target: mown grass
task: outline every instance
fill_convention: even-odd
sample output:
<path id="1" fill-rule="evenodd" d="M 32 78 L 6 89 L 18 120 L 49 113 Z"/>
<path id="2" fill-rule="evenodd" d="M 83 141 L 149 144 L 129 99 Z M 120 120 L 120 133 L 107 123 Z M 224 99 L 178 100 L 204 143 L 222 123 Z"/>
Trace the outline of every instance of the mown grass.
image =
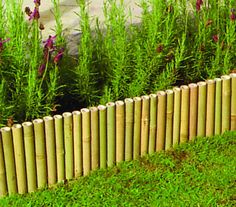
<path id="1" fill-rule="evenodd" d="M 0 206 L 236 206 L 236 132 L 228 132 L 221 136 L 216 136 L 208 138 L 201 138 L 197 139 L 193 142 L 181 145 L 174 149 L 166 152 L 156 153 L 139 159 L 134 161 L 121 163 L 117 166 L 107 169 L 103 169 L 95 171 L 90 175 L 57 187 L 53 189 L 46 189 L 30 194 L 23 196 L 18 195 L 7 197 L 0 199 Z"/>

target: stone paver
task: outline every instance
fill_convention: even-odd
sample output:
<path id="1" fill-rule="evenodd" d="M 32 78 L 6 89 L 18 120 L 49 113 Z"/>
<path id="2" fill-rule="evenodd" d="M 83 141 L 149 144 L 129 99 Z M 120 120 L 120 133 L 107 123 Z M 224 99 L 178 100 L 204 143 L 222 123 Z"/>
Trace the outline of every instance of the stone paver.
<path id="1" fill-rule="evenodd" d="M 79 7 L 75 0 L 61 0 L 59 1 L 62 18 L 63 28 L 66 34 L 74 34 L 78 33 L 79 25 L 79 18 L 75 13 L 75 12 L 79 13 Z M 41 18 L 40 16 L 40 21 L 45 25 L 45 29 L 42 34 L 44 38 L 48 36 L 49 34 L 53 34 L 53 30 L 55 27 L 55 22 L 53 14 L 53 4 L 51 0 L 41 0 L 40 12 Z M 104 21 L 103 12 L 103 0 L 91 0 L 89 5 L 89 12 L 92 17 L 98 17 L 102 23 L 103 19 Z M 130 0 L 124 0 L 127 9 L 127 13 L 129 7 L 131 8 L 133 17 L 133 23 L 135 23 L 139 21 L 139 17 L 141 13 L 141 10 L 137 4 L 140 1 Z M 24 0 L 23 6 L 23 10 L 26 6 L 30 6 L 31 10 L 35 7 L 34 6 L 33 0 Z M 95 21 L 94 20 L 92 24 L 93 26 Z"/>

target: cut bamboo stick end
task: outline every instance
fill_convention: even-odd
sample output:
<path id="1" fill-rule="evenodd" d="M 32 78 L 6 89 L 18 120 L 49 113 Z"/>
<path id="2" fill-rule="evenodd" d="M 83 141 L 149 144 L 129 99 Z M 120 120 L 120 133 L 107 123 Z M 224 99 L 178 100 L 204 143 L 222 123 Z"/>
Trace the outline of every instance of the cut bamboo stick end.
<path id="1" fill-rule="evenodd" d="M 92 107 L 90 108 L 91 114 L 91 152 L 92 156 L 91 161 L 91 166 L 92 170 L 98 169 L 99 167 L 99 121 L 98 108 L 96 107 Z"/>
<path id="2" fill-rule="evenodd" d="M 26 169 L 25 156 L 24 149 L 24 145 L 22 129 L 22 125 L 18 124 L 14 124 L 12 127 L 12 131 L 14 150 L 15 161 L 16 171 L 17 180 L 18 192 L 19 194 L 23 194 L 27 192 L 27 186 Z"/>
<path id="3" fill-rule="evenodd" d="M 100 168 L 106 168 L 107 164 L 107 126 L 107 113 L 106 106 L 102 105 L 100 105 L 98 106 L 99 114 L 99 132 L 100 150 Z"/>
<path id="4" fill-rule="evenodd" d="M 157 123 L 157 95 L 155 94 L 151 94 L 149 95 L 150 99 L 150 121 L 149 134 L 149 138 L 148 153 L 151 154 L 155 152 L 156 140 Z"/>
<path id="5" fill-rule="evenodd" d="M 4 156 L 5 160 L 6 175 L 7 185 L 9 196 L 18 192 L 17 187 L 16 170 L 15 165 L 14 152 L 12 135 L 11 128 L 9 127 L 5 127 L 1 128 L 2 139 Z"/>
<path id="6" fill-rule="evenodd" d="M 74 153 L 73 148 L 74 150 L 73 141 L 73 136 L 72 131 L 73 127 L 72 122 L 72 113 L 68 112 L 66 112 L 62 114 L 64 122 L 64 126 L 63 124 L 64 130 L 64 134 L 65 152 L 65 176 L 67 180 L 69 180 L 73 178 L 74 174 L 74 161 L 73 157 Z"/>
<path id="7" fill-rule="evenodd" d="M 125 106 L 123 101 L 117 101 L 115 102 L 116 106 L 116 162 L 118 163 L 122 161 L 124 161 L 125 157 Z"/>
<path id="8" fill-rule="evenodd" d="M 132 160 L 133 156 L 133 152 L 132 154 L 133 148 L 133 136 L 134 118 L 134 103 L 133 99 L 129 98 L 126 98 L 125 101 L 125 160 L 128 161 Z"/>
<path id="9" fill-rule="evenodd" d="M 134 102 L 134 126 L 133 143 L 133 158 L 136 159 L 140 156 L 140 152 L 141 134 L 141 113 L 142 101 L 140 97 L 135 97 L 133 98 Z"/>
<path id="10" fill-rule="evenodd" d="M 6 172 L 4 158 L 3 146 L 2 141 L 2 135 L 0 132 L 0 197 L 2 197 L 6 195 L 7 195 L 7 185 Z"/>
<path id="11" fill-rule="evenodd" d="M 166 150 L 170 149 L 173 145 L 173 118 L 174 102 L 174 94 L 173 90 L 166 90 L 167 98 L 166 115 L 166 130 L 165 149 Z"/>
<path id="12" fill-rule="evenodd" d="M 54 118 L 55 130 L 55 136 L 56 150 L 56 154 L 57 172 L 57 182 L 62 183 L 65 179 L 65 153 L 64 142 L 64 138 L 63 119 L 62 115 L 54 115 L 53 118 Z"/>
<path id="13" fill-rule="evenodd" d="M 206 135 L 206 99 L 207 101 L 206 94 L 207 89 L 206 84 L 206 82 L 201 81 L 203 82 L 197 82 L 198 88 L 198 109 L 197 126 L 197 136 L 202 136 L 202 137 Z"/>
<path id="14" fill-rule="evenodd" d="M 150 110 L 149 112 L 150 108 L 149 96 L 146 95 L 141 97 L 142 101 L 142 105 L 141 120 L 141 156 L 146 155 L 148 151 L 148 147 L 149 139 L 148 141 L 149 133 L 149 128 Z"/>
<path id="15" fill-rule="evenodd" d="M 57 180 L 57 176 L 56 157 L 56 146 L 54 128 L 54 120 L 51 116 L 47 116 L 43 118 L 45 125 L 45 134 L 46 146 L 47 162 L 47 166 L 48 184 L 50 186 L 56 184 Z"/>
<path id="16" fill-rule="evenodd" d="M 181 115 L 180 132 L 180 143 L 184 143 L 188 141 L 189 137 L 189 87 L 185 85 L 181 86 Z"/>
<path id="17" fill-rule="evenodd" d="M 47 174 L 46 155 L 46 146 L 44 132 L 44 124 L 43 119 L 36 119 L 34 120 L 33 121 L 34 128 L 35 146 L 36 162 L 37 180 L 37 184 L 38 188 L 42 188 L 46 187 L 47 183 Z"/>
<path id="18" fill-rule="evenodd" d="M 222 116 L 221 118 L 222 114 L 222 80 L 220 78 L 216 78 L 214 79 L 216 84 L 215 89 L 215 113 L 214 130 L 214 134 L 217 135 L 221 134 L 221 124 Z"/>
<path id="19" fill-rule="evenodd" d="M 165 126 L 166 120 L 166 93 L 163 91 L 159 91 L 157 94 L 158 98 L 157 115 L 157 128 L 156 145 L 156 151 L 160 151 L 165 149 L 165 134 L 166 124 Z"/>
<path id="20" fill-rule="evenodd" d="M 230 74 L 231 80 L 231 125 L 230 129 L 231 131 L 235 131 L 236 129 L 236 73 L 232 73 Z"/>
<path id="21" fill-rule="evenodd" d="M 116 139 L 116 131 L 115 126 L 116 128 L 115 119 L 115 103 L 111 102 L 110 102 L 106 104 L 107 108 L 107 163 L 108 167 L 112 166 L 115 164 L 116 160 L 115 161 L 116 155 L 116 145 L 115 147 Z"/>
<path id="22" fill-rule="evenodd" d="M 82 116 L 80 111 L 74 111 L 72 112 L 73 118 L 73 127 L 74 145 L 74 174 L 76 178 L 80 176 L 82 176 L 83 168 L 82 151 Z"/>
<path id="23" fill-rule="evenodd" d="M 213 136 L 214 134 L 214 128 L 215 110 L 215 81 L 213 80 L 208 80 L 206 81 L 207 85 L 207 101 L 206 118 L 206 136 Z"/>
<path id="24" fill-rule="evenodd" d="M 230 76 L 226 75 L 222 76 L 221 75 L 222 83 L 222 126 L 221 133 L 223 133 L 228 130 L 230 129 L 230 113 L 231 105 L 230 101 L 231 91 L 231 85 Z"/>
<path id="25" fill-rule="evenodd" d="M 83 156 L 83 175 L 85 175 L 85 176 L 89 174 L 91 169 L 91 135 L 90 114 L 90 110 L 86 108 L 82 108 L 84 109 L 81 109 L 82 119 L 82 138 L 83 150 L 82 148 Z"/>
<path id="26" fill-rule="evenodd" d="M 189 140 L 193 140 L 197 135 L 197 118 L 198 100 L 198 88 L 197 84 L 193 83 L 191 83 L 190 85 L 189 83 L 190 95 L 189 112 Z"/>
<path id="27" fill-rule="evenodd" d="M 181 102 L 181 89 L 177 87 L 175 87 L 173 88 L 174 96 L 174 106 L 173 123 L 173 146 L 175 146 L 179 144 L 180 136 L 180 118 Z"/>

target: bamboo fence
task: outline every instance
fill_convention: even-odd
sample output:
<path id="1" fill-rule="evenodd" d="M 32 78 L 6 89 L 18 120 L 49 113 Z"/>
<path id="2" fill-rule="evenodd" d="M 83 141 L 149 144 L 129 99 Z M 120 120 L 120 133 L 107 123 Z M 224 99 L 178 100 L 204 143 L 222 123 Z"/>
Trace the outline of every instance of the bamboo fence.
<path id="1" fill-rule="evenodd" d="M 0 129 L 0 197 L 17 193 L 22 194 L 75 178 L 88 175 L 93 170 L 113 166 L 120 162 L 135 159 L 141 156 L 163 150 L 167 150 L 178 144 L 192 140 L 198 136 L 210 136 L 220 134 L 228 130 L 236 130 L 236 72 L 219 78 L 173 88 L 172 90 L 160 91 L 155 94 L 146 95 L 141 97 L 127 98 L 123 101 L 110 102 L 105 105 L 99 105 L 98 107 L 84 108 L 80 111 L 66 112 L 61 115 L 49 116 L 20 124 L 16 124 L 11 127 L 4 127 Z"/>

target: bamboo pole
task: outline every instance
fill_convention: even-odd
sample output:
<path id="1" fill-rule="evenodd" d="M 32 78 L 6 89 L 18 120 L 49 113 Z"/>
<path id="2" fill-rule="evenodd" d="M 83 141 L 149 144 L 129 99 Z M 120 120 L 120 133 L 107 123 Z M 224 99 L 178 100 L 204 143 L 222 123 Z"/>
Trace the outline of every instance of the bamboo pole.
<path id="1" fill-rule="evenodd" d="M 156 138 L 157 121 L 157 95 L 155 94 L 151 94 L 149 95 L 150 99 L 150 121 L 149 136 L 149 140 L 148 153 L 150 154 L 155 152 L 155 150 L 156 142 L 155 144 Z"/>
<path id="2" fill-rule="evenodd" d="M 133 156 L 133 136 L 134 118 L 134 104 L 133 99 L 129 98 L 126 98 L 125 101 L 125 160 L 128 161 L 132 160 Z"/>
<path id="3" fill-rule="evenodd" d="M 173 146 L 175 146 L 179 144 L 180 134 L 180 117 L 181 101 L 181 92 L 180 88 L 176 87 L 173 88 L 174 94 L 174 106 L 173 123 Z"/>
<path id="4" fill-rule="evenodd" d="M 67 180 L 71 180 L 73 178 L 74 174 L 74 161 L 73 157 L 74 153 L 73 151 L 74 147 L 73 145 L 72 124 L 72 113 L 68 112 L 65 112 L 61 115 L 63 116 L 64 124 L 64 134 L 65 152 L 65 175 Z"/>
<path id="5" fill-rule="evenodd" d="M 3 151 L 2 136 L 0 132 L 0 197 L 2 197 L 6 195 L 7 195 L 7 188 L 6 173 L 5 165 L 4 160 L 4 153 Z"/>
<path id="6" fill-rule="evenodd" d="M 100 153 L 100 168 L 106 168 L 107 164 L 107 127 L 106 129 L 107 123 L 107 118 L 106 120 L 107 115 L 106 106 L 102 105 L 100 105 L 98 106 L 99 114 L 99 129 Z"/>
<path id="7" fill-rule="evenodd" d="M 235 131 L 236 129 L 236 73 L 232 73 L 231 75 L 230 73 L 231 81 L 231 128 L 230 126 L 231 131 Z"/>
<path id="8" fill-rule="evenodd" d="M 18 192 L 19 194 L 23 194 L 27 192 L 27 187 L 26 168 L 25 155 L 24 150 L 24 146 L 22 129 L 22 125 L 18 124 L 14 124 L 12 127 L 12 132 L 14 149 L 15 163 L 17 180 Z"/>
<path id="9" fill-rule="evenodd" d="M 213 136 L 214 134 L 214 123 L 215 115 L 214 117 L 215 107 L 215 81 L 213 80 L 208 80 L 206 81 L 207 85 L 207 99 L 206 120 L 206 136 Z"/>
<path id="10" fill-rule="evenodd" d="M 119 162 L 124 161 L 125 156 L 124 152 L 125 154 L 125 111 L 124 102 L 122 101 L 117 101 L 115 102 L 116 106 L 116 160 L 117 164 Z"/>
<path id="11" fill-rule="evenodd" d="M 84 109 L 81 109 L 82 119 L 82 142 L 83 150 L 82 148 L 83 156 L 83 175 L 85 175 L 85 176 L 89 174 L 91 169 L 91 133 L 90 116 L 90 110 L 86 108 L 82 108 Z"/>
<path id="12" fill-rule="evenodd" d="M 6 174 L 7 186 L 9 195 L 11 195 L 18 192 L 17 187 L 16 170 L 15 166 L 14 153 L 12 136 L 11 129 L 10 127 L 4 127 L 2 128 L 1 129 L 2 137 L 3 149 L 5 161 Z"/>
<path id="13" fill-rule="evenodd" d="M 180 143 L 184 143 L 188 141 L 189 133 L 189 87 L 185 85 L 181 86 L 181 114 L 180 131 Z"/>
<path id="14" fill-rule="evenodd" d="M 47 169 L 48 181 L 48 185 L 52 185 L 56 183 L 57 181 L 57 176 L 56 157 L 56 145 L 55 140 L 54 125 L 54 121 L 52 117 L 51 116 L 47 116 L 43 118 L 45 125 L 45 135 L 46 145 L 47 163 Z"/>
<path id="15" fill-rule="evenodd" d="M 53 118 L 54 118 L 55 132 L 56 153 L 57 173 L 57 182 L 64 182 L 65 178 L 65 154 L 64 137 L 63 120 L 63 119 L 62 115 L 54 115 Z"/>
<path id="16" fill-rule="evenodd" d="M 80 111 L 74 111 L 72 112 L 73 116 L 73 128 L 74 146 L 74 174 L 76 178 L 82 175 L 83 169 L 82 149 L 82 116 Z"/>
<path id="17" fill-rule="evenodd" d="M 193 83 L 191 83 L 190 85 L 189 83 L 190 95 L 189 112 L 189 140 L 193 140 L 197 135 L 197 118 L 198 100 L 198 88 L 197 84 Z"/>
<path id="18" fill-rule="evenodd" d="M 92 107 L 90 108 L 91 114 L 91 154 L 92 152 L 91 166 L 92 170 L 98 169 L 99 165 L 99 126 L 98 117 L 98 108 L 96 107 Z"/>
<path id="19" fill-rule="evenodd" d="M 133 158 L 136 159 L 140 156 L 140 149 L 141 131 L 141 99 L 140 97 L 136 97 L 132 100 L 134 100 L 134 126 L 133 143 Z"/>
<path id="20" fill-rule="evenodd" d="M 166 130 L 165 135 L 166 133 L 165 146 L 165 150 L 166 150 L 170 149 L 173 145 L 173 119 L 174 95 L 173 90 L 166 90 L 167 98 L 166 96 L 167 101 L 166 108 Z"/>
<path id="21" fill-rule="evenodd" d="M 44 132 L 44 124 L 43 119 L 35 119 L 34 121 L 33 119 L 34 130 L 35 144 L 36 162 L 37 180 L 37 184 L 38 188 L 42 188 L 46 187 L 47 183 L 47 173 L 46 154 L 46 146 Z"/>
<path id="22" fill-rule="evenodd" d="M 36 157 L 35 151 L 35 147 L 33 129 L 33 124 L 30 122 L 25 122 L 22 124 L 23 128 L 24 143 L 25 153 L 26 167 L 27 185 L 28 192 L 32 192 L 36 190 L 37 186 L 37 179 L 36 164 L 36 160 L 35 155 Z"/>
<path id="23" fill-rule="evenodd" d="M 142 105 L 141 122 L 141 156 L 146 155 L 148 151 L 148 147 L 149 139 L 148 141 L 149 134 L 149 130 L 150 112 L 150 100 L 149 96 L 146 95 L 141 97 L 142 101 Z"/>
<path id="24" fill-rule="evenodd" d="M 228 130 L 230 130 L 230 112 L 231 108 L 230 104 L 231 88 L 231 80 L 230 76 L 226 75 L 222 75 L 224 76 L 221 76 L 222 82 L 222 131 L 221 129 L 222 133 L 223 133 Z"/>
<path id="25" fill-rule="evenodd" d="M 115 121 L 115 103 L 111 102 L 110 102 L 106 104 L 107 108 L 107 163 L 108 167 L 113 166 L 115 163 L 116 148 L 115 143 L 116 143 L 116 139 L 115 134 L 116 136 Z"/>
<path id="26" fill-rule="evenodd" d="M 205 136 L 206 130 L 206 82 L 199 82 L 197 83 L 198 87 L 198 109 L 197 126 L 197 136 Z"/>
<path id="27" fill-rule="evenodd" d="M 214 135 L 218 135 L 221 134 L 221 124 L 222 116 L 221 118 L 222 114 L 222 80 L 220 78 L 216 78 L 214 79 L 216 84 L 215 88 L 216 92 L 215 97 L 215 116 L 214 131 Z"/>
<path id="28" fill-rule="evenodd" d="M 160 151 L 165 149 L 165 134 L 166 124 L 165 126 L 166 120 L 166 93 L 163 91 L 159 91 L 157 94 L 158 98 L 157 115 L 157 129 L 156 146 L 156 151 Z"/>

